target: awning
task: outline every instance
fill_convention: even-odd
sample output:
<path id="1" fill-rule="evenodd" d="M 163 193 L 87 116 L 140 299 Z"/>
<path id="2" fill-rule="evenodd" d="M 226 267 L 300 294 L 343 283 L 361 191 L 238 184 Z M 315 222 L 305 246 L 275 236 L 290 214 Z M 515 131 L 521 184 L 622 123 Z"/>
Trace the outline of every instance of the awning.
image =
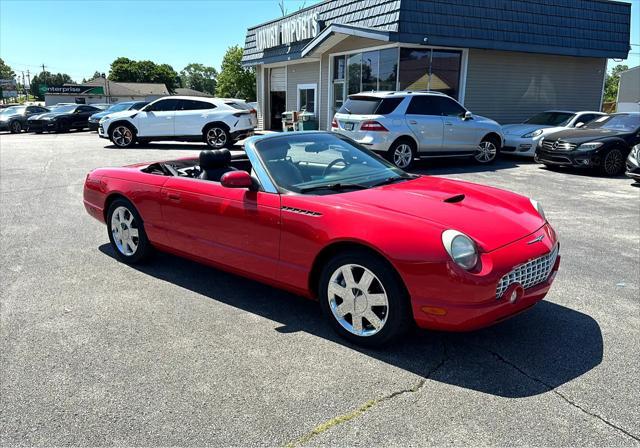
<path id="1" fill-rule="evenodd" d="M 301 53 L 302 57 L 321 55 L 344 40 L 351 36 L 386 42 L 392 41 L 392 32 L 371 28 L 334 23 L 325 28 L 321 33 L 304 47 Z"/>

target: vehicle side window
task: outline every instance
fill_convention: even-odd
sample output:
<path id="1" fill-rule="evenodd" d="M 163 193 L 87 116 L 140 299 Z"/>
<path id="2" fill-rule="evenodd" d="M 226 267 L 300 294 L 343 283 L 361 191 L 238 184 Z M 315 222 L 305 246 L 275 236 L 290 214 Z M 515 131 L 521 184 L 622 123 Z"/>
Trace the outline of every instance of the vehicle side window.
<path id="1" fill-rule="evenodd" d="M 434 97 L 425 96 L 414 96 L 411 100 L 407 110 L 407 114 L 422 115 L 441 115 L 436 103 L 433 101 Z"/>
<path id="2" fill-rule="evenodd" d="M 585 114 L 578 117 L 578 118 L 575 123 L 576 124 L 581 123 L 586 124 L 598 117 L 601 115 L 593 114 Z"/>
<path id="3" fill-rule="evenodd" d="M 36 107 L 30 106 L 26 108 L 26 113 L 29 114 L 38 112 L 38 108 Z"/>
<path id="4" fill-rule="evenodd" d="M 193 100 L 179 100 L 180 105 L 176 110 L 203 110 L 214 109 L 216 106 L 210 103 L 201 101 Z"/>
<path id="5" fill-rule="evenodd" d="M 440 110 L 440 114 L 444 116 L 460 117 L 465 115 L 466 111 L 464 108 L 454 101 L 448 98 L 440 97 L 433 98 L 437 104 Z"/>
<path id="6" fill-rule="evenodd" d="M 148 111 L 160 112 L 163 111 L 174 111 L 178 105 L 179 101 L 174 99 L 165 99 L 167 100 L 162 100 L 155 103 L 145 110 Z"/>
<path id="7" fill-rule="evenodd" d="M 138 103 L 137 103 L 132 106 L 131 109 L 135 110 L 139 110 L 147 104 L 148 103 L 142 102 Z"/>

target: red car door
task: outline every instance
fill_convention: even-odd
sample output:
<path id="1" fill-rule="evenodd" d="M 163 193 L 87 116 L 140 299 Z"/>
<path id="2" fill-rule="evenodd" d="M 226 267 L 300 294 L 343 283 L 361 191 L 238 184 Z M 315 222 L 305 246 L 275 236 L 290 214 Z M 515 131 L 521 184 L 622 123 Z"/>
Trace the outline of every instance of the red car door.
<path id="1" fill-rule="evenodd" d="M 166 182 L 161 193 L 161 210 L 170 246 L 184 253 L 241 271 L 269 279 L 273 279 L 276 275 L 279 256 L 280 232 L 280 196 L 276 194 L 223 187 L 216 182 L 187 178 L 172 177 Z"/>

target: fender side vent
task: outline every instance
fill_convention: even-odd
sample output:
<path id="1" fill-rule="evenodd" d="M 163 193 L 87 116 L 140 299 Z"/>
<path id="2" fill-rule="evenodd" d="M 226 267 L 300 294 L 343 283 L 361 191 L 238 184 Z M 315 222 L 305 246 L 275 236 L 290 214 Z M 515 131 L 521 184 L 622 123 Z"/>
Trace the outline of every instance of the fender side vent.
<path id="1" fill-rule="evenodd" d="M 310 216 L 319 216 L 323 215 L 321 213 L 307 210 L 290 207 L 284 206 L 281 209 L 281 210 L 299 214 Z"/>
<path id="2" fill-rule="evenodd" d="M 460 194 L 444 199 L 444 202 L 449 203 L 457 203 L 462 201 L 465 199 L 465 195 L 464 194 Z"/>

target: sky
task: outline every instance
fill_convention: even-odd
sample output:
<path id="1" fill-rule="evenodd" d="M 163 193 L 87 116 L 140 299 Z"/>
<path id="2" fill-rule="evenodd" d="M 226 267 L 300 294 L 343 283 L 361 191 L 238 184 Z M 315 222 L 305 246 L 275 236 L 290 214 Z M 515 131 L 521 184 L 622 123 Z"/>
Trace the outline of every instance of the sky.
<path id="1" fill-rule="evenodd" d="M 138 0 L 66 1 L 0 0 L 0 57 L 20 75 L 28 70 L 33 74 L 40 72 L 43 63 L 48 71 L 66 73 L 78 82 L 93 75 L 95 71 L 108 73 L 110 63 L 119 56 L 137 60 L 151 60 L 157 63 L 168 63 L 178 72 L 188 64 L 195 62 L 219 68 L 225 51 L 230 45 L 244 45 L 246 29 L 251 26 L 280 17 L 279 0 L 175 0 L 171 1 L 151 0 Z M 631 52 L 627 61 L 609 61 L 609 68 L 623 62 L 631 67 L 640 65 L 640 0 L 626 0 L 632 3 Z M 294 12 L 301 7 L 314 5 L 319 0 L 284 0 L 288 12 Z"/>

